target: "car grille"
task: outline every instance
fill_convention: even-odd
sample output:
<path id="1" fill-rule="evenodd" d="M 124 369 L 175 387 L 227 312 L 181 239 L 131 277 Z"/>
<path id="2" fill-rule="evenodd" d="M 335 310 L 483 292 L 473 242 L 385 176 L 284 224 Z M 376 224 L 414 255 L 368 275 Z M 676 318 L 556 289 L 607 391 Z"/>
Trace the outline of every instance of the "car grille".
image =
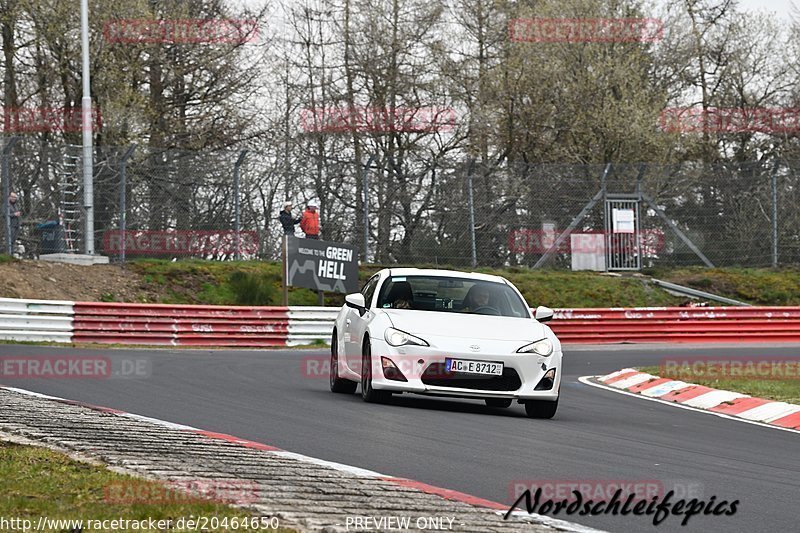
<path id="1" fill-rule="evenodd" d="M 447 372 L 444 363 L 432 363 L 425 371 L 421 377 L 422 382 L 427 385 L 443 387 L 461 388 L 479 390 L 504 391 L 515 391 L 521 387 L 521 381 L 516 370 L 504 367 L 503 376 L 478 376 L 470 374 Z"/>

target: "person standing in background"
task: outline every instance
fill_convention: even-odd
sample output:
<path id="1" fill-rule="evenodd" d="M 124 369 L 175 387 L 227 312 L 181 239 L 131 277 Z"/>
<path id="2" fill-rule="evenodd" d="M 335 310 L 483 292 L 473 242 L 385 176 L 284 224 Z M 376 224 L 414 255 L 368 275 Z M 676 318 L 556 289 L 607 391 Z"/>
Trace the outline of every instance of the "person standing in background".
<path id="1" fill-rule="evenodd" d="M 291 212 L 293 204 L 289 201 L 284 202 L 284 208 L 279 215 L 279 219 L 284 231 L 284 235 L 295 235 L 295 225 L 301 222 L 302 217 L 294 218 Z"/>
<path id="2" fill-rule="evenodd" d="M 319 214 L 317 211 L 317 205 L 315 201 L 310 201 L 307 206 L 306 210 L 303 214 L 300 226 L 304 233 L 306 238 L 320 240 L 320 229 Z"/>

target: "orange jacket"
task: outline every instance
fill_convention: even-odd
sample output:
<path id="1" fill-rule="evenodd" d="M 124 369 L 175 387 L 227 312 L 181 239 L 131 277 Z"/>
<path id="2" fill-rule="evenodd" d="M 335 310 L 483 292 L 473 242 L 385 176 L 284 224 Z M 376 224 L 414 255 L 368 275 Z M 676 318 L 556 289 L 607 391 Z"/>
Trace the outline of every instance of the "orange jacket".
<path id="1" fill-rule="evenodd" d="M 308 208 L 304 211 L 300 225 L 302 231 L 307 235 L 319 235 L 320 231 L 319 214 L 317 211 L 313 212 Z"/>

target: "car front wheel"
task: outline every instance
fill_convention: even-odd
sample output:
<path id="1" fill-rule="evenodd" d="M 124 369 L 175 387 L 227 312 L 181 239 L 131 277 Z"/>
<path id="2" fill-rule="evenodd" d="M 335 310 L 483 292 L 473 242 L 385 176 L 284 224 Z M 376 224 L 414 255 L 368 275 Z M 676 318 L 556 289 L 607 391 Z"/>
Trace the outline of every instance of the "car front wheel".
<path id="1" fill-rule="evenodd" d="M 525 407 L 526 413 L 529 418 L 544 419 L 552 419 L 556 412 L 558 405 L 558 400 L 554 401 L 536 400 L 527 400 L 525 403 Z"/>
<path id="2" fill-rule="evenodd" d="M 338 343 L 337 334 L 334 330 L 331 343 L 330 374 L 330 390 L 335 393 L 352 394 L 356 391 L 358 383 L 345 379 L 339 378 L 338 373 Z"/>

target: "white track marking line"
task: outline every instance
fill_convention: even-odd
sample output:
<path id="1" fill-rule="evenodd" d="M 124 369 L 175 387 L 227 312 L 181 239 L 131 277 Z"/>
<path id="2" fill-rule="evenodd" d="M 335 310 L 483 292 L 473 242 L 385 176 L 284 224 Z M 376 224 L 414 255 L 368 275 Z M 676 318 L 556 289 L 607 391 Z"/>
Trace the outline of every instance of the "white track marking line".
<path id="1" fill-rule="evenodd" d="M 394 479 L 394 476 L 388 476 L 369 470 L 357 467 L 315 458 L 297 453 L 282 450 L 280 451 L 272 451 L 271 453 L 278 456 L 327 467 L 340 471 L 352 474 L 360 477 Z"/>
<path id="2" fill-rule="evenodd" d="M 2 387 L 3 389 L 13 391 L 22 394 L 26 395 L 40 398 L 60 401 L 69 402 L 70 400 L 54 396 L 52 396 L 23 389 L 16 388 L 12 387 Z"/>
<path id="3" fill-rule="evenodd" d="M 688 406 L 680 403 L 663 400 L 656 398 L 649 397 L 619 389 L 615 389 L 608 385 L 593 382 L 592 379 L 598 379 L 600 376 L 584 376 L 578 378 L 579 382 L 589 386 L 598 388 L 612 392 L 622 394 L 679 408 L 715 416 L 753 425 L 800 434 L 800 430 L 773 425 L 756 421 L 749 420 L 734 416 Z"/>
<path id="4" fill-rule="evenodd" d="M 145 416 L 141 415 L 124 412 L 119 413 L 119 416 L 127 418 L 149 422 L 166 428 L 187 431 L 200 431 L 199 429 L 189 426 L 170 422 Z"/>

